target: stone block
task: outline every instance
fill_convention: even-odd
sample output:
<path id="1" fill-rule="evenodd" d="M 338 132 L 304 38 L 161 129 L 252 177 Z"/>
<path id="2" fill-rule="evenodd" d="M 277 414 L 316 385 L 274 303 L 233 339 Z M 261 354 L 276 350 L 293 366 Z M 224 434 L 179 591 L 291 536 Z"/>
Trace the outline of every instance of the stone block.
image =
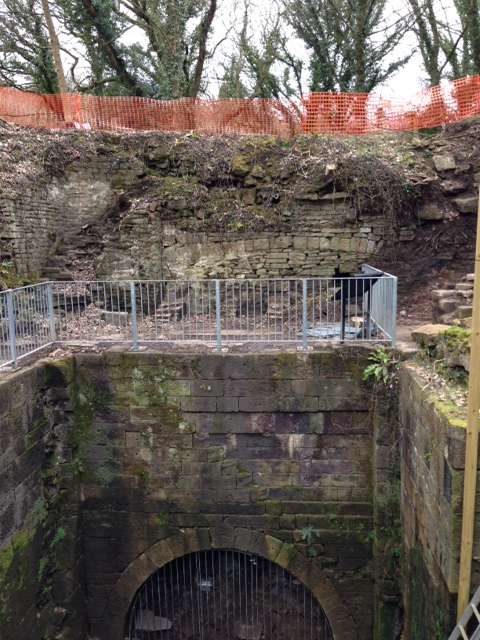
<path id="1" fill-rule="evenodd" d="M 367 413 L 359 412 L 331 411 L 333 412 L 325 412 L 324 417 L 324 425 L 323 434 L 328 435 L 349 435 L 368 434 L 370 430 L 369 425 L 369 417 Z"/>
<path id="2" fill-rule="evenodd" d="M 280 398 L 291 392 L 291 384 L 290 380 L 281 380 L 271 379 L 276 376 L 269 375 L 265 380 L 251 380 L 247 379 L 241 380 L 226 380 L 224 394 L 226 397 L 245 396 L 257 396 L 262 395 L 270 397 L 276 397 Z"/>
<path id="3" fill-rule="evenodd" d="M 473 307 L 471 306 L 466 306 L 462 305 L 458 307 L 457 308 L 457 317 L 461 320 L 466 318 L 470 318 L 472 317 Z"/>
<path id="4" fill-rule="evenodd" d="M 445 171 L 452 170 L 456 168 L 456 164 L 455 157 L 451 154 L 442 154 L 442 155 L 438 154 L 433 156 L 432 161 L 433 159 L 434 166 L 437 171 Z"/>
<path id="5" fill-rule="evenodd" d="M 216 412 L 217 408 L 217 400 L 215 397 L 201 396 L 193 396 L 189 397 L 181 397 L 181 410 L 187 412 Z"/>
<path id="6" fill-rule="evenodd" d="M 191 395 L 199 397 L 204 396 L 223 396 L 224 392 L 224 385 L 223 381 L 219 380 L 195 380 L 192 385 Z"/>
<path id="7" fill-rule="evenodd" d="M 180 489 L 194 490 L 201 486 L 203 490 L 224 488 L 225 489 L 234 489 L 237 487 L 236 476 L 223 476 L 220 475 L 216 476 L 206 476 L 202 478 L 200 484 L 198 476 L 182 476 L 178 478 L 175 486 Z"/>
<path id="8" fill-rule="evenodd" d="M 239 397 L 239 411 L 248 412 L 266 412 L 279 410 L 280 406 L 279 400 L 270 397 L 260 396 Z"/>
<path id="9" fill-rule="evenodd" d="M 292 236 L 288 235 L 280 235 L 275 237 L 274 237 L 272 241 L 272 248 L 275 249 L 286 249 L 292 246 L 293 242 L 293 240 Z"/>
<path id="10" fill-rule="evenodd" d="M 320 247 L 320 237 L 316 237 L 314 236 L 312 237 L 308 237 L 307 242 L 307 248 L 310 249 L 319 249 Z"/>
<path id="11" fill-rule="evenodd" d="M 465 317 L 460 320 L 460 325 L 462 328 L 471 329 L 472 327 L 473 322 L 473 318 L 471 317 Z"/>
<path id="12" fill-rule="evenodd" d="M 449 327 L 449 325 L 439 324 L 426 324 L 412 331 L 411 335 L 413 340 L 418 343 L 422 345 L 429 346 L 433 346 L 437 345 L 441 334 L 446 331 Z"/>
<path id="13" fill-rule="evenodd" d="M 222 474 L 222 463 L 218 461 L 210 462 L 200 462 L 182 461 L 182 474 L 189 476 L 196 475 L 199 477 L 203 478 L 208 475 L 219 476 Z"/>
<path id="14" fill-rule="evenodd" d="M 313 396 L 295 397 L 297 396 L 289 397 L 282 397 L 279 407 L 279 410 L 285 412 L 318 412 L 319 408 L 319 399 Z"/>
<path id="15" fill-rule="evenodd" d="M 444 214 L 436 203 L 431 203 L 421 206 L 418 210 L 418 217 L 422 220 L 441 220 L 444 218 Z"/>
<path id="16" fill-rule="evenodd" d="M 303 250 L 307 249 L 308 245 L 308 237 L 306 236 L 295 236 L 293 239 L 293 248 Z"/>
<path id="17" fill-rule="evenodd" d="M 478 209 L 478 195 L 474 195 L 476 196 L 461 197 L 453 199 L 453 202 L 457 208 L 461 213 L 477 213 Z"/>
<path id="18" fill-rule="evenodd" d="M 269 240 L 268 238 L 259 238 L 253 240 L 253 245 L 255 250 L 260 250 L 264 251 L 270 249 L 270 245 Z"/>
<path id="19" fill-rule="evenodd" d="M 235 412 L 239 411 L 239 402 L 237 397 L 226 396 L 228 397 L 217 397 L 216 402 L 217 400 L 217 412 Z"/>
<path id="20" fill-rule="evenodd" d="M 239 471 L 235 476 L 236 488 L 241 489 L 249 487 L 253 484 L 253 474 L 246 471 Z"/>
<path id="21" fill-rule="evenodd" d="M 210 536 L 212 545 L 212 548 L 229 549 L 234 549 L 236 542 L 236 529 L 232 526 L 228 525 L 224 523 L 220 526 L 213 527 L 209 529 Z"/>
<path id="22" fill-rule="evenodd" d="M 252 475 L 252 481 L 255 486 L 266 486 L 270 488 L 292 486 L 295 481 L 296 475 L 292 473 L 272 473 L 267 475 L 261 472 L 254 472 Z"/>

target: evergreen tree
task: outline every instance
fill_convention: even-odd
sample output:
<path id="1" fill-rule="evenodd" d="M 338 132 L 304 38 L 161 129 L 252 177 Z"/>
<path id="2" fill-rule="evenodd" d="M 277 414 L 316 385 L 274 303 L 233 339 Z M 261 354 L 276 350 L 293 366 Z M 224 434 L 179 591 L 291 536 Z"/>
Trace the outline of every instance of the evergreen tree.
<path id="1" fill-rule="evenodd" d="M 0 23 L 0 83 L 5 86 L 47 94 L 59 92 L 58 82 L 49 37 L 43 17 L 41 5 L 35 0 L 1 0 L 0 5 L 1 18 Z"/>
<path id="2" fill-rule="evenodd" d="M 384 82 L 409 60 L 411 53 L 391 62 L 386 62 L 386 58 L 394 51 L 406 32 L 407 24 L 404 18 L 386 15 L 388 4 L 387 0 L 283 0 L 286 11 L 285 16 L 297 35 L 304 43 L 310 56 L 310 91 L 321 91 L 369 92 L 378 85 Z"/>

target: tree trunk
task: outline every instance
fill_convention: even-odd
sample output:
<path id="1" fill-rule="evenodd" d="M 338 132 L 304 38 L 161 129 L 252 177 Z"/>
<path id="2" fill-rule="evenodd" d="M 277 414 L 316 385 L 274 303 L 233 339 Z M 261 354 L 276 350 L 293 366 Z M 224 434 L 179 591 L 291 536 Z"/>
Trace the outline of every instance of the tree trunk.
<path id="1" fill-rule="evenodd" d="M 67 86 L 62 63 L 60 53 L 60 48 L 58 39 L 51 16 L 48 0 L 42 0 L 42 6 L 51 44 L 53 57 L 58 81 L 59 91 L 62 96 L 63 110 L 64 111 L 63 115 L 66 123 L 71 123 L 73 120 L 70 107 Z"/>

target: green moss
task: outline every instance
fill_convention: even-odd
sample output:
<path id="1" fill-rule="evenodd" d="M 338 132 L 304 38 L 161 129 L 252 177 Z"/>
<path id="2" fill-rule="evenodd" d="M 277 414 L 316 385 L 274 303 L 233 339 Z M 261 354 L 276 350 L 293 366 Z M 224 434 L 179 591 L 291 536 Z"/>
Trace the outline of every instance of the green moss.
<path id="1" fill-rule="evenodd" d="M 231 165 L 231 172 L 235 175 L 240 177 L 244 177 L 250 172 L 252 163 L 252 153 L 242 153 L 236 155 L 232 158 Z"/>
<path id="2" fill-rule="evenodd" d="M 65 538 L 67 534 L 66 530 L 62 527 L 58 527 L 49 543 L 49 548 L 53 549 Z"/>
<path id="3" fill-rule="evenodd" d="M 14 555 L 14 548 L 12 543 L 0 551 L 0 583 L 3 581 L 12 563 Z"/>
<path id="4" fill-rule="evenodd" d="M 96 416 L 107 418 L 113 408 L 113 398 L 104 380 L 102 379 L 85 378 L 83 372 L 76 371 L 72 360 L 64 373 L 69 387 L 73 406 L 73 423 L 68 432 L 68 441 L 72 449 L 73 458 L 72 469 L 74 473 L 83 472 L 83 459 L 98 438 L 98 431 L 94 428 L 93 423 Z"/>
<path id="5" fill-rule="evenodd" d="M 449 634 L 454 625 L 454 611 L 452 605 L 452 598 L 446 589 L 434 585 L 432 576 L 426 566 L 417 542 L 408 555 L 406 571 L 403 573 L 407 576 L 406 593 L 407 613 L 405 634 L 413 640 L 423 640 L 428 637 L 434 640 L 444 640 Z"/>
<path id="6" fill-rule="evenodd" d="M 37 576 L 40 583 L 43 580 L 47 566 L 48 566 L 49 560 L 45 557 L 41 557 L 39 561 Z"/>
<path id="7" fill-rule="evenodd" d="M 73 364 L 73 358 L 63 358 L 65 359 L 54 361 L 49 361 L 45 363 L 45 381 L 49 387 L 64 387 L 71 383 L 74 379 Z"/>
<path id="8" fill-rule="evenodd" d="M 169 514 L 163 514 L 156 516 L 154 519 L 154 524 L 161 527 L 166 527 L 170 526 L 171 520 L 171 518 Z"/>
<path id="9" fill-rule="evenodd" d="M 453 326 L 442 332 L 442 342 L 449 350 L 460 351 L 469 351 L 470 347 L 471 334 L 471 330 L 459 327 Z"/>
<path id="10" fill-rule="evenodd" d="M 22 528 L 16 532 L 13 538 L 12 545 L 14 550 L 24 549 L 27 545 L 33 534 L 27 530 Z"/>
<path id="11" fill-rule="evenodd" d="M 465 408 L 460 407 L 452 401 L 442 400 L 431 393 L 428 398 L 439 412 L 446 417 L 449 422 L 452 426 L 466 429 L 467 423 L 465 412 Z"/>
<path id="12" fill-rule="evenodd" d="M 182 423 L 183 415 L 180 409 L 176 405 L 169 403 L 166 403 L 149 407 L 149 413 L 157 417 L 160 424 L 167 427 L 176 428 Z"/>
<path id="13" fill-rule="evenodd" d="M 11 611 L 9 606 L 5 603 L 0 606 L 0 621 L 2 620 L 8 623 L 11 619 Z"/>
<path id="14" fill-rule="evenodd" d="M 0 583 L 4 581 L 17 552 L 25 549 L 32 540 L 36 533 L 38 526 L 45 521 L 47 514 L 44 498 L 36 500 L 31 510 L 27 514 L 24 521 L 24 526 L 14 533 L 11 544 L 6 546 L 0 553 Z M 18 587 L 18 578 L 16 582 L 16 587 Z"/>

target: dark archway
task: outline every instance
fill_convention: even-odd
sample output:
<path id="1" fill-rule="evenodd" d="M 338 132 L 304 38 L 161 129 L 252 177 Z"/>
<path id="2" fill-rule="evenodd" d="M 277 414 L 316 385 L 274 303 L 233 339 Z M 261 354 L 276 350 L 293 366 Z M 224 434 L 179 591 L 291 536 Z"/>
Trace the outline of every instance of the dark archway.
<path id="1" fill-rule="evenodd" d="M 125 628 L 125 637 L 131 640 L 236 640 L 333 640 L 333 635 L 325 613 L 310 591 L 288 571 L 276 564 L 258 555 L 235 550 L 216 549 L 191 553 L 175 559 L 158 569 L 145 581 L 137 592 L 128 613 Z"/>
<path id="2" fill-rule="evenodd" d="M 146 580 L 160 568 L 175 559 L 191 553 L 213 549 L 234 549 L 267 558 L 290 573 L 307 587 L 322 607 L 329 621 L 334 640 L 359 640 L 355 623 L 345 603 L 319 565 L 317 558 L 308 558 L 297 551 L 295 547 L 269 535 L 239 527 L 219 526 L 206 529 L 187 529 L 182 533 L 160 540 L 148 548 L 127 566 L 111 590 L 104 613 L 101 634 L 102 640 L 117 640 L 122 637 L 125 625 L 125 614 L 131 607 L 137 593 Z"/>

